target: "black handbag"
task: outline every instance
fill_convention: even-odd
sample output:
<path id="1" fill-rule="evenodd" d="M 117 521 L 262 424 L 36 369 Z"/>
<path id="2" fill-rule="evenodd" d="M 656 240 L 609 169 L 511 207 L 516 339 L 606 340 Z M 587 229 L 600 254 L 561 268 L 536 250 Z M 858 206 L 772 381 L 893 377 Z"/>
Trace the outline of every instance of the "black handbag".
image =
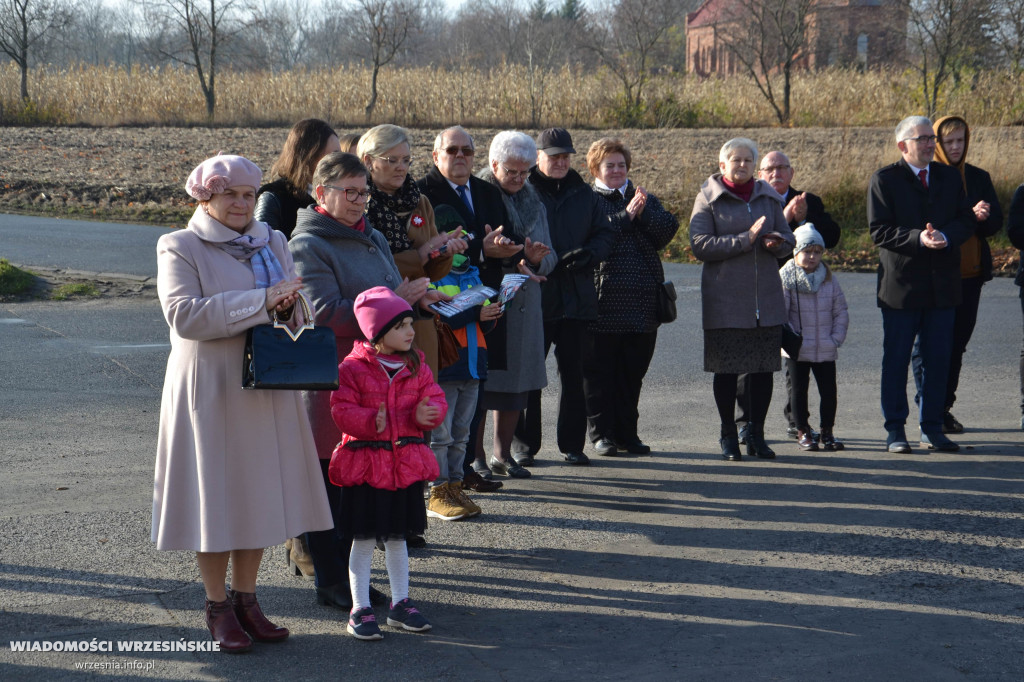
<path id="1" fill-rule="evenodd" d="M 797 361 L 802 343 L 802 332 L 795 330 L 789 322 L 782 323 L 781 347 L 793 361 Z M 791 290 L 796 298 L 798 311 L 798 319 L 800 319 L 800 314 L 799 293 L 795 288 Z"/>
<path id="2" fill-rule="evenodd" d="M 300 292 L 299 299 L 305 318 L 305 324 L 293 331 L 284 323 L 278 320 L 275 312 L 273 324 L 259 325 L 248 330 L 243 357 L 243 371 L 242 388 L 247 389 L 310 390 L 333 390 L 339 387 L 338 361 L 335 334 L 329 327 L 315 327 L 307 300 Z"/>
<path id="3" fill-rule="evenodd" d="M 665 281 L 658 287 L 656 295 L 656 317 L 659 323 L 670 323 L 677 319 L 677 313 L 676 300 L 677 296 L 675 287 L 672 281 Z"/>

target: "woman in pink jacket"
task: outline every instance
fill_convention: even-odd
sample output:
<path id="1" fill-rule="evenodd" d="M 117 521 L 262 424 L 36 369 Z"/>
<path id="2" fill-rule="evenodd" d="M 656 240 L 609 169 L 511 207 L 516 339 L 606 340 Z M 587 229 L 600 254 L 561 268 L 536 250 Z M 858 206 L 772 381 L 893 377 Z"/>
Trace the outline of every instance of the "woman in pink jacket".
<path id="1" fill-rule="evenodd" d="M 810 373 L 814 374 L 820 397 L 820 446 L 827 451 L 843 450 L 844 444 L 834 438 L 833 430 L 837 408 L 836 362 L 839 347 L 846 338 L 849 320 L 845 297 L 831 271 L 821 260 L 824 250 L 824 240 L 811 223 L 806 223 L 794 230 L 795 241 L 794 258 L 786 263 L 780 270 L 789 323 L 803 338 L 798 358 L 786 356 L 791 382 L 790 398 L 793 417 L 797 425 L 797 441 L 800 448 L 807 451 L 817 451 L 819 446 L 809 425 L 808 394 Z"/>
<path id="2" fill-rule="evenodd" d="M 439 472 L 436 459 L 423 435 L 440 424 L 448 408 L 444 395 L 424 361 L 424 353 L 412 348 L 414 314 L 409 304 L 388 288 L 378 285 L 356 296 L 352 311 L 367 341 L 356 343 L 339 368 L 339 388 L 331 396 L 331 414 L 343 436 L 331 458 L 329 473 L 331 482 L 342 488 L 335 523 L 341 538 L 353 538 L 349 562 L 349 576 L 353 605 L 346 630 L 360 640 L 382 639 L 369 598 L 370 567 L 375 543 L 383 541 L 392 600 L 386 624 L 421 633 L 432 627 L 409 599 L 407 533 L 422 534 L 426 527 L 422 482 L 437 479 Z"/>

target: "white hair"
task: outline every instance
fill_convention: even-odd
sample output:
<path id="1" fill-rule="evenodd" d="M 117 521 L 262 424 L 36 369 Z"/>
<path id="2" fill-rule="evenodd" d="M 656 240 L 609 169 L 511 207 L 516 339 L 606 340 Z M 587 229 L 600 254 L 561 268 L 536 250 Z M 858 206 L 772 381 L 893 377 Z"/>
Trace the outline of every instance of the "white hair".
<path id="1" fill-rule="evenodd" d="M 530 163 L 531 167 L 536 161 L 536 143 L 530 136 L 522 132 L 509 130 L 498 133 L 491 141 L 489 152 L 489 159 L 491 163 L 497 162 L 501 164 L 511 161 Z"/>
<path id="2" fill-rule="evenodd" d="M 915 127 L 924 125 L 931 126 L 932 122 L 927 117 L 914 115 L 907 117 L 900 122 L 896 128 L 895 135 L 897 143 L 902 142 L 909 138 Z"/>
<path id="3" fill-rule="evenodd" d="M 719 154 L 719 161 L 724 163 L 728 161 L 729 155 L 734 149 L 742 148 L 751 152 L 755 167 L 758 162 L 758 153 L 756 143 L 751 139 L 740 137 L 729 139 L 722 147 Z"/>
<path id="4" fill-rule="evenodd" d="M 437 152 L 441 151 L 445 134 L 451 132 L 460 132 L 466 135 L 470 142 L 470 146 L 475 150 L 475 144 L 471 135 L 461 126 L 457 125 L 448 128 L 440 132 L 435 139 L 432 151 Z"/>

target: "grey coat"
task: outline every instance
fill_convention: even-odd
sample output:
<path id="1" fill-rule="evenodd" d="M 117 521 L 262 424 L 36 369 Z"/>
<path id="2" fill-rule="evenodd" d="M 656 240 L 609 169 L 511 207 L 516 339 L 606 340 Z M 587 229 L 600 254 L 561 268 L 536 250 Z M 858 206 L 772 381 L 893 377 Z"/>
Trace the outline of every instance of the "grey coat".
<path id="1" fill-rule="evenodd" d="M 709 177 L 696 197 L 690 221 L 690 241 L 694 256 L 704 262 L 701 287 L 702 299 L 702 320 L 704 329 L 769 327 L 782 324 L 788 319 L 776 260 L 791 253 L 794 242 L 793 234 L 783 214 L 782 200 L 772 187 L 762 180 L 757 180 L 748 204 L 726 188 L 719 172 Z M 781 234 L 784 241 L 769 252 L 760 240 L 752 245 L 747 231 L 760 216 L 768 216 L 761 235 L 773 232 Z"/>
<path id="2" fill-rule="evenodd" d="M 526 281 L 506 307 L 505 316 L 507 369 L 489 370 L 485 390 L 489 392 L 518 393 L 544 388 L 547 384 L 544 348 L 541 285 L 533 281 Z M 527 183 L 517 193 L 509 195 L 502 191 L 502 197 L 511 222 L 511 231 L 525 241 L 525 238 L 550 246 L 546 210 L 534 188 Z M 558 258 L 553 249 L 542 261 L 536 272 L 542 276 L 548 275 L 557 264 Z M 489 168 L 484 168 L 477 174 L 480 178 L 500 187 Z"/>
<path id="3" fill-rule="evenodd" d="M 347 227 L 311 208 L 303 208 L 298 211 L 296 226 L 287 245 L 294 260 L 296 273 L 303 278 L 303 289 L 313 306 L 316 324 L 328 326 L 335 332 L 339 362 L 347 356 L 355 342 L 364 339 L 353 313 L 354 300 L 358 294 L 374 286 L 398 287 L 402 280 L 385 237 L 368 225 L 366 234 Z M 329 459 L 335 446 L 342 437 L 331 416 L 328 391 L 310 391 L 303 394 L 314 436 L 318 454 L 321 459 Z M 328 231 L 334 236 L 324 237 L 321 231 Z"/>

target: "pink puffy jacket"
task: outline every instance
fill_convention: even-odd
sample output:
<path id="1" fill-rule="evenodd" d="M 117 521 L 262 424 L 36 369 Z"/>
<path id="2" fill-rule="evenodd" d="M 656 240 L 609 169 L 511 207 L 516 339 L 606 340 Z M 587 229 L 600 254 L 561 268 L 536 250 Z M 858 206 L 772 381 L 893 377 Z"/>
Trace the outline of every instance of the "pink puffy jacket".
<path id="1" fill-rule="evenodd" d="M 423 434 L 440 424 L 448 408 L 443 392 L 436 382 L 420 351 L 421 364 L 415 376 L 406 366 L 391 380 L 377 358 L 377 352 L 367 342 L 357 342 L 339 367 L 339 387 L 330 397 L 331 415 L 344 436 L 333 452 L 329 466 L 329 478 L 335 485 L 348 487 L 366 483 L 375 488 L 391 490 L 405 488 L 417 482 L 436 479 L 439 475 L 437 461 L 428 444 L 422 442 Z M 441 407 L 440 416 L 435 423 L 421 424 L 414 419 L 417 406 L 424 397 L 429 398 L 429 404 Z M 386 407 L 386 425 L 383 432 L 377 433 L 376 418 L 382 402 Z M 413 443 L 405 442 L 407 438 L 420 439 Z"/>
<path id="2" fill-rule="evenodd" d="M 789 322 L 795 330 L 802 332 L 803 340 L 800 350 L 798 360 L 802 362 L 822 362 L 835 361 L 838 356 L 838 349 L 846 338 L 849 322 L 849 317 L 845 297 L 831 270 L 829 270 L 817 293 L 797 293 L 787 288 L 783 289 Z M 782 350 L 783 357 L 789 356 Z M 799 307 L 797 301 L 799 295 Z"/>

